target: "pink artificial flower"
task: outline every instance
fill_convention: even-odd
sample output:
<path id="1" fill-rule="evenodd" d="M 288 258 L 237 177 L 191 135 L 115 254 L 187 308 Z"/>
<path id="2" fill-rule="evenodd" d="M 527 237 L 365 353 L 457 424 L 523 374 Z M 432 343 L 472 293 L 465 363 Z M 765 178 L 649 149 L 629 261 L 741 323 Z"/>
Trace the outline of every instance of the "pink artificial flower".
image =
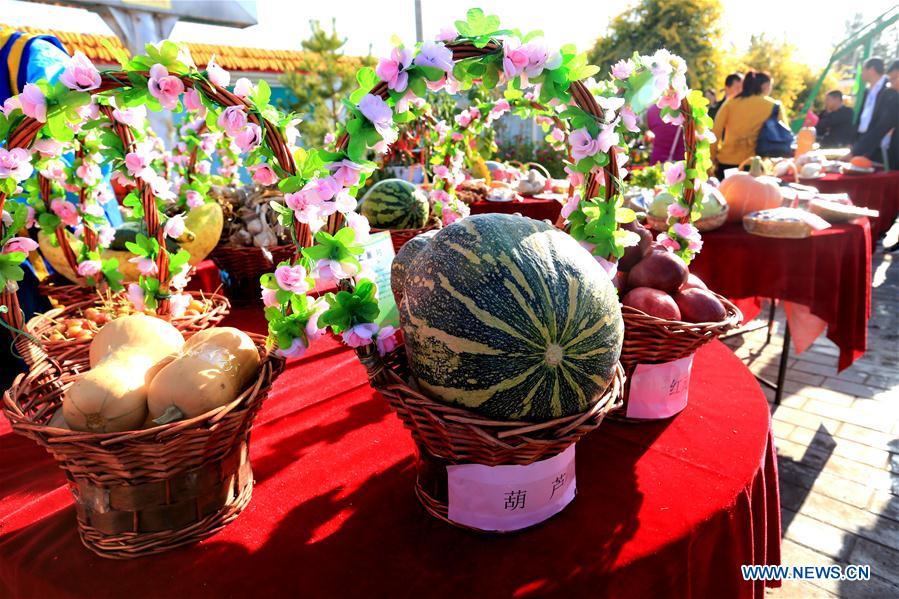
<path id="1" fill-rule="evenodd" d="M 6 254 L 16 252 L 22 252 L 27 254 L 39 248 L 38 243 L 27 237 L 11 237 L 4 245 L 1 253 Z"/>
<path id="2" fill-rule="evenodd" d="M 277 290 L 274 289 L 262 288 L 261 293 L 261 298 L 263 302 L 264 307 L 276 307 L 280 305 L 276 298 Z"/>
<path id="3" fill-rule="evenodd" d="M 347 263 L 343 263 L 336 260 L 322 259 L 317 262 L 315 268 L 315 277 L 324 282 L 339 282 L 340 280 L 349 278 L 357 275 L 359 269 L 355 265 Z"/>
<path id="4" fill-rule="evenodd" d="M 265 163 L 261 163 L 257 165 L 249 167 L 248 168 L 252 173 L 252 177 L 255 182 L 261 185 L 268 186 L 272 185 L 278 182 L 279 178 L 269 164 Z"/>
<path id="5" fill-rule="evenodd" d="M 93 277 L 102 271 L 102 263 L 98 260 L 86 260 L 79 263 L 76 270 L 79 277 Z"/>
<path id="6" fill-rule="evenodd" d="M 107 225 L 102 225 L 98 231 L 98 241 L 100 246 L 105 247 L 109 246 L 115 238 L 116 235 L 116 231 L 114 227 Z"/>
<path id="7" fill-rule="evenodd" d="M 139 272 L 145 276 L 155 276 L 158 272 L 158 268 L 156 262 L 151 258 L 139 256 L 136 256 L 128 260 L 132 263 L 136 264 Z"/>
<path id="8" fill-rule="evenodd" d="M 183 101 L 185 109 L 189 111 L 199 111 L 203 106 L 199 93 L 196 89 L 192 88 L 185 92 Z"/>
<path id="9" fill-rule="evenodd" d="M 302 337 L 295 337 L 292 341 L 291 346 L 287 348 L 278 348 L 275 352 L 277 355 L 283 358 L 298 358 L 303 356 L 307 347 Z"/>
<path id="10" fill-rule="evenodd" d="M 147 112 L 145 104 L 129 108 L 118 108 L 114 109 L 112 115 L 115 120 L 125 125 L 132 127 L 139 127 L 147 120 Z"/>
<path id="11" fill-rule="evenodd" d="M 142 312 L 146 310 L 144 290 L 136 283 L 130 283 L 127 287 L 127 296 L 136 310 Z"/>
<path id="12" fill-rule="evenodd" d="M 530 59 L 527 49 L 522 47 L 520 40 L 514 37 L 510 37 L 503 42 L 503 70 L 506 78 L 510 80 L 524 72 L 525 68 L 529 65 Z"/>
<path id="13" fill-rule="evenodd" d="M 253 86 L 251 82 L 248 78 L 242 77 L 235 82 L 233 90 L 233 94 L 241 98 L 246 98 L 250 96 L 253 92 Z"/>
<path id="14" fill-rule="evenodd" d="M 633 71 L 635 66 L 632 60 L 628 59 L 627 60 L 621 59 L 611 67 L 611 73 L 614 78 L 622 80 L 629 78 Z"/>
<path id="15" fill-rule="evenodd" d="M 524 74 L 531 78 L 539 76 L 545 70 L 555 70 L 561 65 L 562 59 L 560 52 L 556 51 L 550 50 L 542 38 L 534 38 L 522 46 L 528 58 L 528 62 L 524 69 Z"/>
<path id="16" fill-rule="evenodd" d="M 612 146 L 619 144 L 619 134 L 615 131 L 618 121 L 607 124 L 602 127 L 596 140 L 600 151 L 604 153 L 608 153 Z"/>
<path id="17" fill-rule="evenodd" d="M 585 184 L 585 178 L 584 174 L 580 172 L 575 170 L 568 166 L 565 166 L 564 169 L 567 174 L 567 178 L 569 182 L 572 187 L 577 188 Z"/>
<path id="18" fill-rule="evenodd" d="M 668 108 L 674 110 L 679 110 L 680 106 L 680 101 L 675 94 L 666 94 L 661 96 L 657 102 L 657 107 L 661 109 Z"/>
<path id="19" fill-rule="evenodd" d="M 58 198 L 51 201 L 50 209 L 66 225 L 75 227 L 78 224 L 79 218 L 76 206 L 63 199 Z"/>
<path id="20" fill-rule="evenodd" d="M 211 170 L 211 161 L 207 160 L 198 161 L 195 168 L 196 168 L 197 173 L 201 174 L 206 175 L 210 174 Z"/>
<path id="21" fill-rule="evenodd" d="M 354 231 L 356 242 L 363 243 L 368 240 L 370 233 L 370 225 L 367 219 L 360 214 L 351 211 L 345 213 L 346 224 Z"/>
<path id="22" fill-rule="evenodd" d="M 382 328 L 377 335 L 377 347 L 380 355 L 383 356 L 391 352 L 398 347 L 399 344 L 396 335 L 396 329 L 392 326 L 389 325 Z"/>
<path id="23" fill-rule="evenodd" d="M 89 187 L 93 187 L 96 183 L 100 181 L 102 177 L 102 173 L 98 165 L 89 162 L 83 161 L 78 167 L 75 174 L 83 181 L 83 183 Z"/>
<path id="24" fill-rule="evenodd" d="M 673 225 L 673 232 L 683 238 L 689 240 L 694 239 L 698 240 L 700 236 L 698 229 L 693 225 L 689 223 L 677 223 Z"/>
<path id="25" fill-rule="evenodd" d="M 569 136 L 569 143 L 571 146 L 571 153 L 574 160 L 579 161 L 583 159 L 594 155 L 600 151 L 600 144 L 596 139 L 592 138 L 589 132 L 585 127 L 574 131 Z"/>
<path id="26" fill-rule="evenodd" d="M 184 91 L 185 87 L 180 78 L 174 75 L 170 75 L 166 67 L 160 64 L 156 64 L 151 67 L 149 73 L 148 88 L 151 95 L 158 99 L 163 108 L 169 110 L 173 110 L 177 105 L 181 95 Z"/>
<path id="27" fill-rule="evenodd" d="M 183 236 L 186 228 L 183 216 L 179 214 L 173 216 L 167 220 L 164 226 L 164 234 L 174 239 L 177 239 Z"/>
<path id="28" fill-rule="evenodd" d="M 670 124 L 678 127 L 683 125 L 684 121 L 683 115 L 679 112 L 673 115 L 669 113 L 663 114 L 661 118 L 664 123 Z"/>
<path id="29" fill-rule="evenodd" d="M 421 46 L 419 53 L 414 60 L 414 65 L 427 66 L 438 68 L 448 73 L 453 70 L 453 56 L 452 52 L 444 43 L 437 41 L 424 41 Z"/>
<path id="30" fill-rule="evenodd" d="M 567 199 L 561 210 L 561 215 L 564 219 L 568 219 L 570 215 L 576 211 L 579 205 L 581 198 L 579 193 L 575 193 L 570 196 Z"/>
<path id="31" fill-rule="evenodd" d="M 551 130 L 550 136 L 552 140 L 558 143 L 564 142 L 565 138 L 565 134 L 562 130 L 556 127 Z"/>
<path id="32" fill-rule="evenodd" d="M 21 108 L 24 114 L 40 122 L 46 122 L 47 104 L 43 91 L 36 85 L 31 83 L 26 83 L 21 93 L 18 97 Z"/>
<path id="33" fill-rule="evenodd" d="M 362 323 L 354 326 L 350 329 L 343 332 L 342 339 L 348 346 L 356 348 L 371 344 L 378 330 L 378 325 L 373 323 Z"/>
<path id="34" fill-rule="evenodd" d="M 449 225 L 464 217 L 465 216 L 455 209 L 448 204 L 450 203 L 444 203 L 442 207 L 441 216 L 444 226 Z"/>
<path id="35" fill-rule="evenodd" d="M 327 202 L 333 206 L 333 209 L 329 206 L 322 212 L 327 215 L 332 214 L 336 211 L 342 214 L 347 214 L 353 212 L 358 205 L 355 198 L 345 190 L 340 190 L 335 196 L 333 202 Z"/>
<path id="36" fill-rule="evenodd" d="M 145 179 L 152 177 L 156 173 L 149 167 L 151 159 L 148 155 L 139 153 L 139 151 L 134 151 L 126 154 L 124 162 L 129 174 L 133 177 Z"/>
<path id="37" fill-rule="evenodd" d="M 101 77 L 99 72 L 92 63 L 81 51 L 77 51 L 69 60 L 63 72 L 59 77 L 59 81 L 72 90 L 81 91 L 89 91 L 98 88 L 101 83 Z"/>
<path id="38" fill-rule="evenodd" d="M 467 128 L 470 124 L 474 118 L 473 113 L 467 109 L 464 110 L 454 117 L 456 124 L 463 128 Z"/>
<path id="39" fill-rule="evenodd" d="M 619 115 L 626 130 L 635 133 L 641 131 L 640 130 L 637 124 L 637 116 L 629 106 L 625 106 L 620 109 Z"/>
<path id="40" fill-rule="evenodd" d="M 83 213 L 91 216 L 103 218 L 104 214 L 104 209 L 97 203 L 89 203 L 83 207 Z"/>
<path id="41" fill-rule="evenodd" d="M 332 176 L 339 186 L 350 188 L 358 184 L 359 182 L 362 169 L 362 166 L 347 159 L 344 159 L 338 162 L 331 163 L 328 168 L 335 171 Z"/>
<path id="42" fill-rule="evenodd" d="M 325 134 L 323 142 L 324 142 L 324 145 L 329 146 L 335 142 L 336 140 L 336 136 L 332 133 L 330 132 Z"/>
<path id="43" fill-rule="evenodd" d="M 321 216 L 321 202 L 316 199 L 312 194 L 304 193 L 302 190 L 298 192 L 285 194 L 284 199 L 286 205 L 294 211 L 295 218 L 300 222 L 309 225 L 317 231 L 323 224 Z"/>
<path id="44" fill-rule="evenodd" d="M 381 58 L 375 70 L 381 80 L 387 83 L 388 88 L 400 92 L 404 91 L 408 84 L 408 75 L 405 71 L 412 64 L 412 51 L 402 47 L 395 47 L 392 50 L 389 58 Z"/>
<path id="45" fill-rule="evenodd" d="M 67 176 L 64 164 L 58 160 L 52 160 L 44 163 L 44 168 L 40 169 L 40 174 L 46 178 L 52 180 L 63 182 L 66 180 Z"/>
<path id="46" fill-rule="evenodd" d="M 441 41 L 445 42 L 454 40 L 458 37 L 458 33 L 455 28 L 450 26 L 441 28 L 436 38 L 437 41 Z"/>
<path id="47" fill-rule="evenodd" d="M 221 113 L 217 120 L 218 126 L 230 137 L 235 137 L 246 128 L 248 121 L 247 116 L 242 106 L 229 106 Z"/>
<path id="48" fill-rule="evenodd" d="M 171 315 L 176 318 L 183 315 L 193 298 L 188 294 L 181 293 L 172 295 L 169 299 L 169 310 Z"/>
<path id="49" fill-rule="evenodd" d="M 305 269 L 302 265 L 297 264 L 292 266 L 284 265 L 280 266 L 276 269 L 274 274 L 278 285 L 281 289 L 297 294 L 302 294 L 307 292 L 310 288 L 308 280 L 308 275 Z"/>
<path id="50" fill-rule="evenodd" d="M 675 240 L 670 237 L 665 233 L 661 233 L 657 236 L 656 241 L 670 251 L 679 251 L 681 248 L 680 244 Z"/>
<path id="51" fill-rule="evenodd" d="M 502 99 L 497 101 L 494 105 L 490 110 L 490 116 L 494 118 L 494 119 L 511 110 L 511 107 L 507 99 Z"/>
<path id="52" fill-rule="evenodd" d="M 215 56 L 213 56 L 207 65 L 206 70 L 208 79 L 215 85 L 222 87 L 227 87 L 230 83 L 230 73 L 218 65 L 215 61 Z"/>
<path id="53" fill-rule="evenodd" d="M 667 214 L 669 218 L 683 218 L 689 216 L 689 210 L 684 206 L 678 202 L 673 202 L 667 206 Z"/>
<path id="54" fill-rule="evenodd" d="M 260 127 L 253 123 L 247 123 L 246 127 L 236 135 L 234 140 L 235 142 L 242 152 L 247 153 L 259 146 L 262 141 L 262 131 Z"/>
<path id="55" fill-rule="evenodd" d="M 125 188 L 133 187 L 133 182 L 126 177 L 121 171 L 114 171 L 110 178 L 111 182 L 115 183 Z"/>
<path id="56" fill-rule="evenodd" d="M 397 133 L 393 126 L 393 117 L 392 112 L 389 106 L 383 99 L 376 95 L 372 94 L 367 94 L 359 102 L 358 107 L 363 116 L 372 123 L 385 142 L 392 143 L 397 139 Z"/>
<path id="57" fill-rule="evenodd" d="M 685 166 L 683 162 L 668 163 L 664 169 L 664 173 L 667 185 L 671 186 L 685 180 L 686 173 L 685 172 Z"/>
<path id="58" fill-rule="evenodd" d="M 187 206 L 192 209 L 202 206 L 205 203 L 202 195 L 198 191 L 194 190 L 187 190 L 185 193 L 185 197 Z"/>
<path id="59" fill-rule="evenodd" d="M 311 179 L 298 193 L 307 195 L 314 203 L 319 204 L 332 199 L 342 187 L 340 185 L 333 176 Z"/>
<path id="60" fill-rule="evenodd" d="M 35 210 L 30 204 L 27 208 L 25 227 L 30 228 L 36 226 L 37 222 L 35 217 L 36 215 Z"/>
<path id="61" fill-rule="evenodd" d="M 55 157 L 61 155 L 64 147 L 63 143 L 51 138 L 43 138 L 38 140 L 32 145 L 32 149 L 37 151 L 44 157 Z"/>

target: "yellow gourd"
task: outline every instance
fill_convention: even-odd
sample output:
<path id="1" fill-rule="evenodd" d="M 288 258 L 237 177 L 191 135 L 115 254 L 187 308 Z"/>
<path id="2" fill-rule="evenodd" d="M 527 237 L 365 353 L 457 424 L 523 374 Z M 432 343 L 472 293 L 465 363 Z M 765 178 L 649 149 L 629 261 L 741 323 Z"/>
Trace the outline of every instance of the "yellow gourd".
<path id="1" fill-rule="evenodd" d="M 90 370 L 85 373 L 66 390 L 63 400 L 63 414 L 66 424 L 73 430 L 101 433 L 118 432 L 139 429 L 147 414 L 147 392 L 146 375 L 161 359 L 180 350 L 185 343 L 179 331 L 170 324 L 157 318 L 138 314 L 121 317 L 103 326 L 91 343 L 89 353 Z"/>
<path id="2" fill-rule="evenodd" d="M 158 425 L 184 418 L 191 418 L 227 404 L 234 400 L 257 374 L 260 364 L 260 357 L 256 346 L 252 339 L 240 330 L 230 327 L 219 327 L 198 332 L 186 342 L 180 354 L 172 358 L 148 382 L 148 405 L 150 418 Z"/>
<path id="3" fill-rule="evenodd" d="M 749 173 L 736 173 L 724 179 L 719 185 L 719 189 L 727 201 L 728 207 L 727 223 L 740 223 L 746 214 L 757 211 L 780 206 L 783 200 L 779 186 L 776 179 L 764 174 L 763 164 L 759 157 L 752 157 Z"/>

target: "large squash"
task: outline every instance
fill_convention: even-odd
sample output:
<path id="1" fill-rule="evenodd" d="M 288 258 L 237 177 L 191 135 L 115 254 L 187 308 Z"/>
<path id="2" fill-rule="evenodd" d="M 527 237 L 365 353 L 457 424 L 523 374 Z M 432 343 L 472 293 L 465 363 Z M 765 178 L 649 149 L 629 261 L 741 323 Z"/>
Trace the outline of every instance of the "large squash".
<path id="1" fill-rule="evenodd" d="M 400 179 L 386 179 L 375 184 L 364 196 L 361 205 L 361 212 L 368 220 L 371 226 L 378 229 L 416 229 L 424 227 L 428 219 L 429 213 L 429 202 L 426 194 L 411 183 Z"/>
<path id="2" fill-rule="evenodd" d="M 397 253 L 392 262 L 391 267 L 391 289 L 394 295 L 398 307 L 402 300 L 402 291 L 409 266 L 414 258 L 422 248 L 426 246 L 429 241 L 438 231 L 437 229 L 432 229 L 416 236 L 406 242 Z"/>
<path id="3" fill-rule="evenodd" d="M 462 405 L 495 419 L 541 421 L 582 412 L 596 403 L 611 381 L 622 347 L 623 323 L 617 296 L 608 276 L 590 254 L 569 236 L 544 223 L 519 216 L 500 214 L 485 214 L 466 218 L 440 230 L 414 258 L 406 274 L 400 313 L 410 366 L 421 388 L 436 400 Z"/>
<path id="4" fill-rule="evenodd" d="M 760 158 L 755 156 L 751 160 L 750 172 L 746 173 L 737 173 L 726 178 L 720 183 L 719 190 L 727 201 L 728 206 L 727 223 L 741 223 L 746 214 L 761 210 L 778 207 L 782 204 L 783 198 L 777 180 L 764 174 Z"/>

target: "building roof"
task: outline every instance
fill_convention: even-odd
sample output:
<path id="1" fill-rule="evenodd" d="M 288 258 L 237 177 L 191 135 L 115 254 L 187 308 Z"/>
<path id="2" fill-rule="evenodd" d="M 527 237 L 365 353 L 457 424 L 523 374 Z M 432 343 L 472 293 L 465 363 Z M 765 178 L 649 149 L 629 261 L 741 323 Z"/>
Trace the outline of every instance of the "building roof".
<path id="1" fill-rule="evenodd" d="M 184 44 L 189 50 L 198 68 L 204 68 L 214 54 L 218 64 L 227 70 L 243 72 L 280 73 L 288 71 L 308 72 L 310 68 L 310 56 L 306 53 L 296 50 L 276 50 L 185 42 Z M 101 39 L 108 40 L 114 47 L 125 50 L 121 41 L 116 36 L 62 31 L 31 27 L 16 27 L 29 33 L 55 35 L 72 55 L 79 50 L 95 63 L 105 65 L 119 64 L 112 53 L 101 44 Z M 350 61 L 359 61 L 354 57 L 346 57 Z M 0 24 L 0 28 L 7 27 Z"/>

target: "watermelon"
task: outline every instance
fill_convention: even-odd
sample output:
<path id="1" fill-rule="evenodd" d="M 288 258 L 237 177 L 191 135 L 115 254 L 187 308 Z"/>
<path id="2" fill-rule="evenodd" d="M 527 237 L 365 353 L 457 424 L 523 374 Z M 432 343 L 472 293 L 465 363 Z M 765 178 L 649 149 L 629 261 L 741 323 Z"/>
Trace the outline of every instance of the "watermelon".
<path id="1" fill-rule="evenodd" d="M 408 267 L 412 260 L 422 248 L 426 246 L 428 242 L 439 230 L 433 229 L 416 236 L 406 242 L 401 248 L 394 258 L 391 265 L 391 289 L 394 295 L 397 306 L 399 306 L 402 300 L 402 292 Z"/>
<path id="2" fill-rule="evenodd" d="M 429 204 L 427 195 L 413 184 L 401 179 L 385 179 L 375 184 L 364 196 L 361 205 L 361 213 L 366 217 L 373 228 L 380 229 L 415 229 L 424 227 L 428 219 L 429 211 Z"/>
<path id="3" fill-rule="evenodd" d="M 421 389 L 435 400 L 463 406 L 493 419 L 538 422 L 583 412 L 595 404 L 611 382 L 622 347 L 623 322 L 616 292 L 606 272 L 587 250 L 566 234 L 542 222 L 518 216 L 502 214 L 482 214 L 462 219 L 437 232 L 416 254 L 406 269 L 400 313 L 410 367 Z"/>

